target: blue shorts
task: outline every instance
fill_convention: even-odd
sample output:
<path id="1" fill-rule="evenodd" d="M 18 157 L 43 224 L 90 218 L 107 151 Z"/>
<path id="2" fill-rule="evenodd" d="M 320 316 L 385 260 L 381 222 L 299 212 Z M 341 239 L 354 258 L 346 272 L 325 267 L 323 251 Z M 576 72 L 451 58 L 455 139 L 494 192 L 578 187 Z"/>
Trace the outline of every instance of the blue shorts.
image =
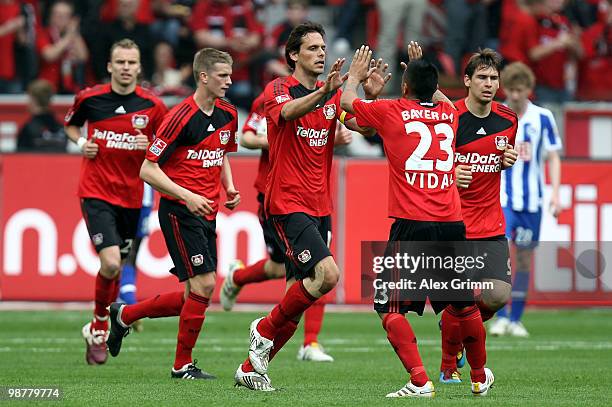
<path id="1" fill-rule="evenodd" d="M 542 213 L 541 209 L 537 212 L 534 213 L 525 211 L 515 211 L 509 208 L 503 208 L 503 210 L 506 222 L 506 235 L 517 247 L 526 249 L 537 247 L 539 240 Z"/>

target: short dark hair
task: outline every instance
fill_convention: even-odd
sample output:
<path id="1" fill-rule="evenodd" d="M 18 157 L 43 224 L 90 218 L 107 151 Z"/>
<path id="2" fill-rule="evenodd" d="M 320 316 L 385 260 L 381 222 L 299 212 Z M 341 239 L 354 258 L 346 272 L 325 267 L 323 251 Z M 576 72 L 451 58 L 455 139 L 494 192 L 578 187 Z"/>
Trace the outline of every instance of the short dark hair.
<path id="1" fill-rule="evenodd" d="M 438 70 L 433 64 L 426 60 L 422 59 L 418 59 L 409 62 L 403 76 L 403 82 L 406 83 L 412 95 L 421 101 L 431 101 L 434 93 L 436 92 L 438 85 Z"/>
<path id="2" fill-rule="evenodd" d="M 480 68 L 491 68 L 495 69 L 499 74 L 501 70 L 502 59 L 500 55 L 494 50 L 489 48 L 484 49 L 480 49 L 470 57 L 467 64 L 465 68 L 464 74 L 470 78 L 472 78 L 474 72 Z"/>
<path id="3" fill-rule="evenodd" d="M 287 64 L 293 71 L 295 68 L 295 61 L 291 60 L 290 54 L 294 52 L 299 52 L 303 38 L 310 33 L 319 33 L 323 37 L 325 37 L 325 31 L 321 24 L 308 21 L 296 26 L 290 33 L 285 46 L 285 56 Z"/>

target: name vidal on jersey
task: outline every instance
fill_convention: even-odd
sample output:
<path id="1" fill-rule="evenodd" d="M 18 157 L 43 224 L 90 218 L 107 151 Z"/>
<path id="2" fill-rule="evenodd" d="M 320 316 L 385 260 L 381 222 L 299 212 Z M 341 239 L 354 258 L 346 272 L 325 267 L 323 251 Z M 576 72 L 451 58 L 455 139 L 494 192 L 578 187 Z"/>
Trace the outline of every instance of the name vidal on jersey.
<path id="1" fill-rule="evenodd" d="M 501 155 L 495 153 L 491 153 L 487 155 L 482 155 L 474 152 L 463 154 L 456 152 L 455 157 L 455 163 L 460 164 L 471 164 L 470 172 L 488 173 L 499 172 L 501 171 Z"/>
<path id="2" fill-rule="evenodd" d="M 405 173 L 408 183 L 413 186 L 416 186 L 421 189 L 438 189 L 443 190 L 451 186 L 454 182 L 454 178 L 452 173 L 448 173 L 440 174 L 429 172 L 407 172 Z"/>
<path id="3" fill-rule="evenodd" d="M 189 149 L 187 152 L 187 159 L 194 160 L 203 160 L 203 167 L 206 168 L 223 165 L 224 149 L 218 148 L 214 150 L 193 150 Z"/>
<path id="4" fill-rule="evenodd" d="M 102 140 L 106 140 L 106 147 L 109 148 L 129 150 L 137 150 L 136 136 L 128 133 L 118 133 L 108 130 L 104 130 L 94 129 L 93 138 Z"/>
<path id="5" fill-rule="evenodd" d="M 327 145 L 329 130 L 327 129 L 317 130 L 311 129 L 307 129 L 301 126 L 297 126 L 297 135 L 304 138 L 308 138 L 309 146 L 316 146 L 318 147 Z"/>

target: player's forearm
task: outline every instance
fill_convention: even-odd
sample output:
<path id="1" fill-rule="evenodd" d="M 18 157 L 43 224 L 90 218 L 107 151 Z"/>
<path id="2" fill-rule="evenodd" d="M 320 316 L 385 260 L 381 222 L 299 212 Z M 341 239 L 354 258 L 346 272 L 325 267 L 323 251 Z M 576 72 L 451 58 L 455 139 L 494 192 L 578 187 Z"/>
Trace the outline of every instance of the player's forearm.
<path id="1" fill-rule="evenodd" d="M 561 161 L 558 152 L 554 151 L 549 153 L 548 162 L 549 160 L 549 169 L 550 181 L 552 188 L 552 192 L 554 196 L 558 196 L 560 188 L 561 168 Z"/>
<path id="2" fill-rule="evenodd" d="M 240 138 L 240 145 L 246 148 L 255 150 L 264 148 L 262 143 L 263 137 L 259 137 L 252 131 L 244 132 Z"/>
<path id="3" fill-rule="evenodd" d="M 441 90 L 437 89 L 435 93 L 434 93 L 432 97 L 432 101 L 435 103 L 446 103 L 453 107 L 453 109 L 457 110 L 453 103 Z"/>
<path id="4" fill-rule="evenodd" d="M 340 105 L 343 110 L 349 113 L 354 114 L 353 104 L 354 100 L 358 98 L 357 90 L 360 83 L 355 77 L 349 76 L 346 82 L 344 90 L 341 97 Z"/>
<path id="5" fill-rule="evenodd" d="M 75 126 L 65 126 L 65 132 L 68 138 L 73 142 L 77 144 L 78 144 L 78 141 L 81 137 L 81 131 L 79 127 Z"/>
<path id="6" fill-rule="evenodd" d="M 66 50 L 71 41 L 71 39 L 66 36 L 60 39 L 57 43 L 50 45 L 44 48 L 41 53 L 42 58 L 47 62 L 54 62 L 59 59 Z"/>
<path id="7" fill-rule="evenodd" d="M 281 115 L 284 120 L 289 121 L 297 119 L 305 115 L 314 109 L 317 104 L 325 95 L 320 87 L 314 92 L 310 93 L 310 94 L 288 102 L 282 107 Z"/>
<path id="8" fill-rule="evenodd" d="M 162 171 L 158 164 L 145 159 L 141 167 L 140 174 L 141 179 L 146 182 L 159 192 L 169 195 L 181 200 L 185 201 L 190 192 L 186 189 L 176 184 Z"/>
<path id="9" fill-rule="evenodd" d="M 221 180 L 223 185 L 226 190 L 233 189 L 234 189 L 233 178 L 231 168 L 229 161 L 229 159 L 226 154 L 223 159 L 223 166 L 221 174 Z"/>

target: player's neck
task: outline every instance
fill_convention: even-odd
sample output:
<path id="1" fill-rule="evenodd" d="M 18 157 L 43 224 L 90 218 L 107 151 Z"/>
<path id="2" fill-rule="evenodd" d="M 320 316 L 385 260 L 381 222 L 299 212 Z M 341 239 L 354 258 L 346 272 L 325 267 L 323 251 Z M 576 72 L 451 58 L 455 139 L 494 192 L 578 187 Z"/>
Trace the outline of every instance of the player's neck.
<path id="1" fill-rule="evenodd" d="M 468 110 L 475 116 L 483 118 L 488 116 L 491 111 L 492 102 L 490 102 L 483 104 L 472 98 L 469 95 L 466 101 L 466 106 Z"/>
<path id="2" fill-rule="evenodd" d="M 206 114 L 208 115 L 212 114 L 215 104 L 217 97 L 216 97 L 210 93 L 204 88 L 200 86 L 196 90 L 194 94 L 194 99 L 199 108 Z"/>
<path id="3" fill-rule="evenodd" d="M 129 86 L 124 86 L 116 82 L 111 80 L 111 87 L 112 91 L 120 95 L 126 95 L 130 94 L 134 92 L 136 87 L 136 83 L 128 85 Z"/>
<path id="4" fill-rule="evenodd" d="M 306 71 L 297 66 L 292 76 L 301 84 L 305 87 L 310 90 L 315 90 L 318 77 L 318 75 Z"/>
<path id="5" fill-rule="evenodd" d="M 528 106 L 528 102 L 525 102 L 525 103 L 514 105 L 509 104 L 509 107 L 517 114 L 518 118 L 520 118 L 524 115 L 526 111 Z"/>

